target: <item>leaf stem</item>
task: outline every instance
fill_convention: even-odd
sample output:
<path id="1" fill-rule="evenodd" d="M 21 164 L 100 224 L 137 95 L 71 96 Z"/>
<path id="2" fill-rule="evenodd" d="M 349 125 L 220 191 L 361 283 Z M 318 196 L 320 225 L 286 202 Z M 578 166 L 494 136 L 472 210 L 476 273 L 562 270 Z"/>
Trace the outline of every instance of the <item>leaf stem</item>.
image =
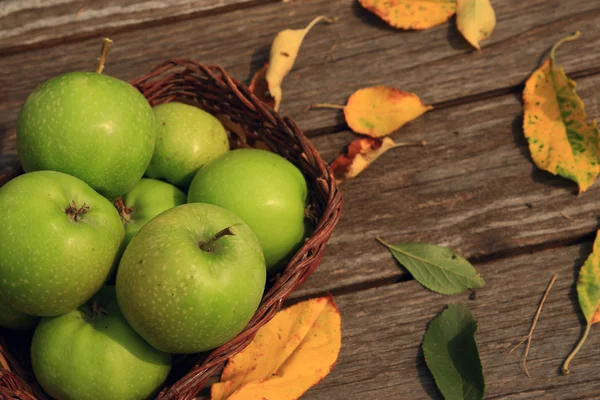
<path id="1" fill-rule="evenodd" d="M 312 27 L 318 23 L 318 22 L 323 21 L 327 22 L 328 24 L 332 24 L 338 21 L 338 17 L 328 18 L 330 17 L 321 16 L 317 16 L 319 17 L 314 18 L 305 29 L 307 33 Z"/>
<path id="2" fill-rule="evenodd" d="M 513 352 L 517 348 L 526 341 L 527 341 L 524 353 L 522 359 L 522 366 L 524 371 L 528 378 L 530 377 L 526 362 L 527 362 L 527 358 L 530 348 L 534 331 L 536 326 L 544 304 L 557 278 L 557 274 L 554 274 L 551 279 L 547 287 L 539 304 L 536 312 L 528 335 L 523 338 L 523 340 L 510 350 L 509 354 Z"/>
<path id="3" fill-rule="evenodd" d="M 376 237 L 376 240 L 379 242 L 383 245 L 389 248 L 393 247 L 392 246 L 392 245 L 385 241 L 381 238 L 380 237 Z"/>
<path id="4" fill-rule="evenodd" d="M 580 31 L 576 31 L 571 35 L 564 38 L 555 43 L 550 52 L 550 58 L 551 58 L 553 62 L 555 58 L 555 52 L 559 46 L 566 42 L 575 40 L 579 38 L 581 34 L 580 35 Z"/>
<path id="5" fill-rule="evenodd" d="M 590 331 L 592 324 L 588 323 L 584 332 L 581 338 L 576 346 L 566 359 L 562 367 L 562 372 L 566 375 L 570 374 L 569 367 L 570 363 L 574 357 L 576 355 L 583 345 Z"/>
<path id="6" fill-rule="evenodd" d="M 97 67 L 95 72 L 101 74 L 102 74 L 106 60 L 108 52 L 113 42 L 112 40 L 108 38 L 104 38 L 102 45 L 100 57 L 98 58 L 98 62 Z"/>
<path id="7" fill-rule="evenodd" d="M 423 146 L 427 145 L 427 141 L 425 140 L 420 140 L 422 141 L 406 142 L 396 142 L 392 148 L 399 147 L 418 146 Z"/>
<path id="8" fill-rule="evenodd" d="M 327 103 L 319 103 L 315 104 L 308 105 L 305 111 L 308 111 L 314 109 L 343 109 L 347 106 L 342 105 Z"/>

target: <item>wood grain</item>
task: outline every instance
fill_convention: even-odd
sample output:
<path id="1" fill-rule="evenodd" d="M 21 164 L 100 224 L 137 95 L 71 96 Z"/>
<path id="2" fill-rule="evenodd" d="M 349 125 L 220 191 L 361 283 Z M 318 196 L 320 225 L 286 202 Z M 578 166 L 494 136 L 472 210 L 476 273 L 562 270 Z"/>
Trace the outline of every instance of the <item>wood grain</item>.
<path id="1" fill-rule="evenodd" d="M 311 400 L 342 399 L 442 399 L 425 365 L 420 346 L 427 324 L 450 303 L 467 303 L 478 320 L 479 329 L 476 335 L 486 383 L 486 399 L 597 399 L 600 388 L 600 330 L 593 329 L 583 350 L 575 360 L 570 376 L 563 376 L 559 371 L 562 362 L 579 338 L 583 319 L 578 306 L 574 284 L 577 271 L 591 250 L 591 242 L 578 246 L 565 247 L 477 265 L 478 269 L 486 279 L 486 286 L 478 291 L 476 301 L 468 301 L 468 293 L 454 296 L 442 296 L 428 291 L 413 281 L 335 297 L 342 317 L 342 348 L 337 365 L 326 379 L 307 393 L 306 398 Z M 511 354 L 507 352 L 527 334 L 539 301 L 553 273 L 558 273 L 558 278 L 546 302 L 535 330 L 528 365 L 531 376 L 530 380 L 521 370 L 519 364 L 522 349 Z"/>
<path id="2" fill-rule="evenodd" d="M 106 73 L 125 79 L 133 79 L 167 58 L 185 56 L 205 62 L 223 65 L 234 76 L 246 82 L 267 58 L 270 45 L 277 32 L 283 29 L 303 26 L 316 15 L 340 16 L 339 22 L 331 26 L 319 25 L 306 38 L 294 69 L 285 81 L 282 112 L 295 118 L 304 129 L 316 131 L 337 126 L 344 121 L 341 114 L 334 111 L 303 112 L 307 104 L 324 101 L 343 103 L 354 90 L 367 85 L 384 84 L 415 92 L 427 103 L 436 103 L 513 85 L 522 81 L 536 68 L 540 60 L 555 41 L 576 29 L 583 31 L 583 39 L 560 48 L 559 60 L 569 72 L 600 67 L 600 27 L 596 22 L 600 14 L 597 3 L 583 0 L 562 1 L 558 0 L 494 0 L 499 20 L 497 29 L 481 53 L 473 52 L 462 40 L 451 23 L 422 32 L 405 32 L 392 29 L 350 0 L 306 0 L 287 3 L 279 2 L 215 15 L 203 16 L 158 27 L 150 27 L 111 35 L 115 43 L 110 55 Z M 18 109 L 30 91 L 39 83 L 58 74 L 74 70 L 89 70 L 93 68 L 103 32 L 96 36 L 82 41 L 1 57 L 0 126 L 9 131 L 14 125 Z"/>
<path id="3" fill-rule="evenodd" d="M 500 0 L 493 3 L 498 19 L 498 24 L 489 41 L 483 43 L 483 52 L 476 52 L 464 42 L 453 22 L 422 32 L 399 32 L 388 28 L 356 5 L 353 14 L 361 23 L 344 24 L 348 17 L 342 17 L 338 26 L 332 26 L 336 38 L 324 38 L 317 32 L 307 38 L 294 69 L 284 82 L 282 112 L 293 116 L 304 130 L 316 130 L 343 123 L 342 115 L 329 110 L 302 112 L 308 104 L 321 102 L 343 104 L 356 89 L 374 85 L 387 85 L 418 94 L 427 105 L 519 84 L 535 69 L 555 41 L 579 29 L 585 39 L 560 49 L 557 60 L 570 72 L 600 66 L 600 56 L 595 50 L 600 44 L 600 27 L 597 23 L 600 13 L 599 4 L 585 1 L 580 3 L 586 10 L 571 7 L 580 2 L 529 1 Z M 327 39 L 334 46 L 333 59 L 323 48 Z"/>
<path id="4" fill-rule="evenodd" d="M 173 0 L 168 1 L 138 0 L 48 0 L 42 2 L 34 0 L 4 0 L 0 7 L 0 54 L 12 53 L 31 48 L 50 45 L 100 34 L 106 34 L 133 28 L 151 23 L 155 25 L 179 21 L 188 18 L 232 10 L 234 6 L 242 7 L 269 2 L 269 0 Z"/>
<path id="5" fill-rule="evenodd" d="M 392 243 L 425 242 L 452 247 L 465 257 L 476 260 L 489 259 L 579 240 L 593 234 L 598 227 L 597 199 L 600 194 L 600 183 L 596 183 L 589 191 L 578 197 L 576 184 L 539 170 L 533 165 L 522 131 L 522 107 L 518 96 L 505 96 L 500 98 L 429 113 L 405 127 L 394 138 L 407 141 L 427 140 L 429 145 L 423 148 L 400 148 L 389 151 L 357 178 L 342 185 L 345 201 L 343 216 L 328 244 L 322 264 L 299 290 L 300 294 L 308 295 L 330 290 L 350 290 L 403 279 L 404 270 L 397 265 L 388 251 L 374 239 L 379 236 Z M 578 80 L 578 88 L 590 116 L 600 116 L 600 103 L 597 94 L 600 89 L 600 75 Z M 313 138 L 313 142 L 326 160 L 332 160 L 355 135 L 347 132 Z"/>

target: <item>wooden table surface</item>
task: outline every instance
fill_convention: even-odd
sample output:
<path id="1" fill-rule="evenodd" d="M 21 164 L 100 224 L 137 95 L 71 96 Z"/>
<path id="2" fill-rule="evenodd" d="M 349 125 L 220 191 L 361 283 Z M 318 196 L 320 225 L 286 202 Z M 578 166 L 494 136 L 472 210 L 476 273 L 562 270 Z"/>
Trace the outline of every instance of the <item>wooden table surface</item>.
<path id="1" fill-rule="evenodd" d="M 109 36 L 115 41 L 105 72 L 128 81 L 169 57 L 186 57 L 225 67 L 232 75 L 245 82 L 267 59 L 271 41 L 281 29 L 303 27 L 316 15 L 338 16 L 338 24 L 317 26 L 306 38 L 292 73 L 284 80 L 282 113 L 296 119 L 327 161 L 331 161 L 353 137 L 339 112 L 329 110 L 305 112 L 306 105 L 317 102 L 342 103 L 358 88 L 383 84 L 414 92 L 435 109 L 403 128 L 393 138 L 428 141 L 429 146 L 390 150 L 358 178 L 341 186 L 345 196 L 344 214 L 330 241 L 323 262 L 294 296 L 301 299 L 332 292 L 342 314 L 343 346 L 337 365 L 329 376 L 302 398 L 319 400 L 406 399 L 441 398 L 424 362 L 420 345 L 427 323 L 450 303 L 467 302 L 480 323 L 477 339 L 483 364 L 487 399 L 600 399 L 600 329 L 594 328 L 568 377 L 559 373 L 561 363 L 579 338 L 583 318 L 577 302 L 575 280 L 598 228 L 600 183 L 579 197 L 574 184 L 534 168 L 522 132 L 521 86 L 557 40 L 579 29 L 583 38 L 560 48 L 557 59 L 576 82 L 590 117 L 600 116 L 600 0 L 492 0 L 499 23 L 481 53 L 473 51 L 457 32 L 454 21 L 419 33 L 393 30 L 351 0 L 178 0 L 161 2 L 150 0 L 0 0 L 0 7 L 0 167 L 4 169 L 16 161 L 15 126 L 21 104 L 36 85 L 52 76 L 74 70 L 93 70 L 102 37 Z M 444 297 L 422 288 L 392 258 L 388 251 L 374 240 L 378 235 L 391 242 L 428 242 L 452 247 L 471 260 L 487 282 L 472 301 L 468 293 Z M 527 333 L 539 300 L 552 274 L 559 276 L 539 320 L 529 358 L 530 379 L 519 368 L 520 352 L 507 353 Z"/>

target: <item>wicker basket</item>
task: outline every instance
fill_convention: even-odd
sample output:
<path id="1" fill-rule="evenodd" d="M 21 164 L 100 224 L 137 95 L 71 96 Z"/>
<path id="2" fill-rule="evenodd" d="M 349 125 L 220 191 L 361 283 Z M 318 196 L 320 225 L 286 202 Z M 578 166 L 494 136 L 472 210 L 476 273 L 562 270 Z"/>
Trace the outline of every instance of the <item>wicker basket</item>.
<path id="1" fill-rule="evenodd" d="M 214 115 L 225 116 L 238 132 L 232 139 L 232 147 L 245 147 L 259 143 L 289 160 L 303 172 L 308 182 L 310 197 L 309 213 L 315 224 L 314 232 L 305 242 L 282 272 L 271 280 L 259 308 L 243 332 L 232 340 L 209 354 L 198 355 L 191 359 L 183 356 L 175 358 L 175 376 L 170 387 L 165 387 L 156 398 L 161 399 L 193 399 L 205 385 L 208 379 L 222 368 L 228 359 L 242 350 L 250 343 L 259 328 L 268 322 L 280 309 L 283 302 L 298 285 L 303 282 L 319 264 L 323 256 L 325 245 L 341 215 L 342 197 L 329 168 L 292 119 L 280 117 L 275 111 L 255 97 L 245 85 L 232 78 L 220 66 L 209 66 L 187 59 L 171 59 L 158 66 L 150 73 L 132 82 L 144 95 L 152 105 L 178 100 L 196 104 Z M 28 365 L 26 348 L 9 352 L 4 339 L 4 333 L 0 330 L 0 399 L 42 399 L 46 398 L 34 382 L 33 375 L 24 365 Z M 0 177 L 0 186 L 23 171 L 18 166 Z"/>

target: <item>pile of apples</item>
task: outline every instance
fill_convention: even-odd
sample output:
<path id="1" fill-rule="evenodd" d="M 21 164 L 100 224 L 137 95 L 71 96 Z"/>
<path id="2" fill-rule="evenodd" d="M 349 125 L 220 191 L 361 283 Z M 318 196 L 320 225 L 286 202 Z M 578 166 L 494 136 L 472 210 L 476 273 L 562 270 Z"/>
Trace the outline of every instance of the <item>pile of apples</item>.
<path id="1" fill-rule="evenodd" d="M 35 330 L 31 345 L 31 357 L 34 373 L 44 390 L 56 399 L 146 399 L 162 386 L 171 368 L 172 353 L 196 353 L 220 347 L 240 333 L 256 311 L 264 291 L 267 274 L 283 266 L 302 243 L 309 228 L 304 217 L 307 198 L 306 178 L 294 165 L 275 153 L 254 149 L 230 150 L 227 132 L 214 116 L 196 107 L 175 101 L 152 108 L 146 99 L 130 84 L 98 72 L 71 72 L 46 81 L 28 96 L 19 116 L 17 132 L 17 152 L 25 173 L 0 187 L 0 327 Z"/>

